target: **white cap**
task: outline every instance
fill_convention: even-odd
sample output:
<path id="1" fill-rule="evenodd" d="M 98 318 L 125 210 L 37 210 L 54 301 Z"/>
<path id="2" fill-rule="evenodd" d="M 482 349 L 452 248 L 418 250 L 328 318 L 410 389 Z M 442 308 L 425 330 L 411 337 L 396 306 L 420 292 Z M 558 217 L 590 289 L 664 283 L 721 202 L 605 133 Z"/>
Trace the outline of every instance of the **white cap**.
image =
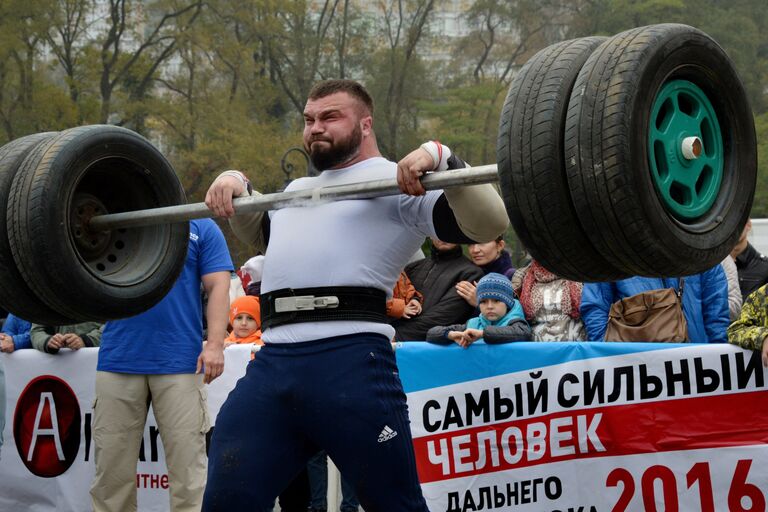
<path id="1" fill-rule="evenodd" d="M 249 275 L 251 279 L 251 282 L 261 282 L 262 276 L 264 257 L 263 255 L 258 255 L 247 260 L 241 268 L 241 271 Z"/>

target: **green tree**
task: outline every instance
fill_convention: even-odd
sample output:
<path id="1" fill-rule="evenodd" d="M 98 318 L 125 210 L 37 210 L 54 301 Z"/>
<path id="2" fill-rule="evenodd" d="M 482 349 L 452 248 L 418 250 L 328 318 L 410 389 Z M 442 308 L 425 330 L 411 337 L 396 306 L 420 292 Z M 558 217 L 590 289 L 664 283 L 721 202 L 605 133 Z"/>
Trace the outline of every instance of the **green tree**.
<path id="1" fill-rule="evenodd" d="M 565 3 L 572 16 L 569 31 L 569 36 L 576 37 L 594 35 L 603 35 L 610 36 L 627 29 L 656 23 L 682 23 L 688 7 L 685 0 L 581 0 L 573 2 L 569 5 Z M 696 6 L 692 6 L 697 10 L 703 8 L 701 0 L 695 0 Z"/>
<path id="2" fill-rule="evenodd" d="M 437 127 L 441 137 L 470 162 L 487 163 L 495 161 L 496 136 L 502 104 L 507 90 L 516 72 L 533 52 L 559 39 L 559 26 L 562 16 L 559 6 L 526 0 L 509 1 L 495 0 L 477 0 L 468 8 L 466 19 L 471 31 L 457 40 L 452 60 L 442 73 L 448 78 L 438 96 L 440 101 L 426 103 L 425 110 L 440 122 Z"/>
<path id="3" fill-rule="evenodd" d="M 634 27 L 657 23 L 677 22 L 695 26 L 715 39 L 726 51 L 733 61 L 747 92 L 750 103 L 755 115 L 759 149 L 758 186 L 752 216 L 768 216 L 768 204 L 765 191 L 768 184 L 768 167 L 765 163 L 767 156 L 765 142 L 768 133 L 765 114 L 768 110 L 768 31 L 768 11 L 764 0 L 734 0 L 727 2 L 716 0 L 582 0 L 575 3 L 570 13 L 573 21 L 568 35 L 577 36 L 599 33 L 610 35 Z"/>
<path id="4" fill-rule="evenodd" d="M 768 112 L 755 117 L 755 123 L 758 146 L 758 159 L 759 169 L 755 194 L 751 216 L 761 218 L 768 217 L 768 172 L 766 172 L 765 166 L 759 163 L 768 161 Z"/>
<path id="5" fill-rule="evenodd" d="M 47 22 L 44 15 L 48 3 L 40 0 L 12 0 L 0 3 L 0 122 L 7 141 L 29 133 L 49 130 L 59 125 L 62 120 L 67 118 L 67 107 L 63 104 L 61 109 L 45 108 L 43 102 L 54 100 L 59 101 L 55 94 L 55 89 L 49 87 L 49 75 L 41 58 L 44 35 L 47 29 Z"/>
<path id="6" fill-rule="evenodd" d="M 635 27 L 659 23 L 683 23 L 699 28 L 719 42 L 733 60 L 749 94 L 751 103 L 756 112 L 763 113 L 768 106 L 766 102 L 766 74 L 768 70 L 768 42 L 765 35 L 768 28 L 768 11 L 763 0 L 735 0 L 727 2 L 716 0 L 581 0 L 575 2 L 570 11 L 572 21 L 569 35 L 573 37 L 598 34 L 611 35 Z"/>

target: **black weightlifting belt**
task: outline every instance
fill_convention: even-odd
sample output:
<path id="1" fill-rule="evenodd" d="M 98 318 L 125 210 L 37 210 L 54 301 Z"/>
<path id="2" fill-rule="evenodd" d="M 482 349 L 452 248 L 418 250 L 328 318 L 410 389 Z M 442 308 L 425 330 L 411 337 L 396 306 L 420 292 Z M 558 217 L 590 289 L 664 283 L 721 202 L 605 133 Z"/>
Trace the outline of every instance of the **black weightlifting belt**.
<path id="1" fill-rule="evenodd" d="M 378 289 L 367 287 L 340 287 L 324 287 L 292 289 L 288 288 L 273 291 L 260 295 L 260 301 L 262 330 L 286 324 L 306 322 L 345 320 L 378 322 L 379 323 L 390 323 L 386 314 L 386 293 Z"/>

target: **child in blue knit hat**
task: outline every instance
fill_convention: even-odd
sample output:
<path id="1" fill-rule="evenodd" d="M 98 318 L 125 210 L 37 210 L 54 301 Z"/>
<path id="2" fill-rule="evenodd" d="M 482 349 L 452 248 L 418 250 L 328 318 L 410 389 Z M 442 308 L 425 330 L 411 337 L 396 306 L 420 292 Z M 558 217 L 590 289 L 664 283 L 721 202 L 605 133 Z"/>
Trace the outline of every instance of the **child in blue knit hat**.
<path id="1" fill-rule="evenodd" d="M 433 327 L 427 333 L 427 341 L 442 344 L 453 342 L 465 348 L 480 339 L 489 344 L 495 344 L 532 339 L 532 331 L 525 318 L 522 306 L 515 296 L 511 282 L 506 276 L 496 273 L 489 273 L 478 282 L 476 291 L 480 316 L 469 319 L 467 323 Z"/>

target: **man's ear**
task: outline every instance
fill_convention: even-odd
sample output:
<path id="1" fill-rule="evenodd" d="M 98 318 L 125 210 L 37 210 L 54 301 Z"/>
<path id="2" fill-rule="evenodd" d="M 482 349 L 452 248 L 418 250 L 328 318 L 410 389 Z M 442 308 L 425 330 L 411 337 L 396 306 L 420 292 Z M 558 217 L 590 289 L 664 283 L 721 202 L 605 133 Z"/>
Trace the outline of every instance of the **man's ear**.
<path id="1" fill-rule="evenodd" d="M 364 136 L 369 136 L 372 131 L 373 120 L 371 115 L 361 118 L 360 123 L 361 130 Z"/>

